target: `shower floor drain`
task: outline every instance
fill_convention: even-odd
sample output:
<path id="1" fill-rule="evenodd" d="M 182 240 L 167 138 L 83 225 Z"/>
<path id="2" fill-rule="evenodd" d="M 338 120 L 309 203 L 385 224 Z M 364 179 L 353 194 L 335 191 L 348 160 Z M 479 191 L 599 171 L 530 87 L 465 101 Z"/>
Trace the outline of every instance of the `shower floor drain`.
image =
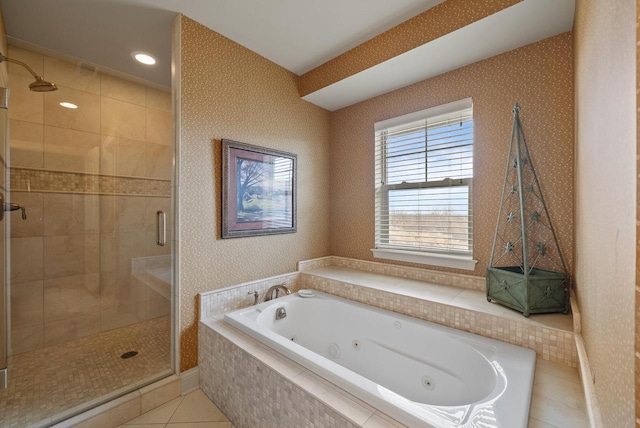
<path id="1" fill-rule="evenodd" d="M 137 355 L 139 353 L 136 351 L 130 351 L 121 355 L 122 360 L 123 359 L 126 359 L 131 358 Z"/>

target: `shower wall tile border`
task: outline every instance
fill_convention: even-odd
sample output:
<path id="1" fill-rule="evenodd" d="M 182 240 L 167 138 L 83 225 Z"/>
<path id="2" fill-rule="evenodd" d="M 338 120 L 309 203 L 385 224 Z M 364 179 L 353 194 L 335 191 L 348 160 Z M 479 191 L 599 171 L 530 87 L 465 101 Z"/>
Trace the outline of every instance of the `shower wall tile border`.
<path id="1" fill-rule="evenodd" d="M 144 196 L 154 196 L 171 197 L 171 180 L 167 180 L 118 176 L 112 176 L 93 174 L 25 168 L 10 168 L 11 191 L 46 192 L 85 194 L 125 195 Z"/>
<path id="2" fill-rule="evenodd" d="M 320 258 L 298 262 L 298 271 L 303 272 L 329 266 L 345 267 L 361 271 L 416 280 L 424 282 L 457 287 L 459 288 L 475 290 L 485 290 L 486 282 L 485 277 L 481 277 L 456 273 L 438 271 L 426 269 L 355 259 L 337 256 L 329 256 Z"/>

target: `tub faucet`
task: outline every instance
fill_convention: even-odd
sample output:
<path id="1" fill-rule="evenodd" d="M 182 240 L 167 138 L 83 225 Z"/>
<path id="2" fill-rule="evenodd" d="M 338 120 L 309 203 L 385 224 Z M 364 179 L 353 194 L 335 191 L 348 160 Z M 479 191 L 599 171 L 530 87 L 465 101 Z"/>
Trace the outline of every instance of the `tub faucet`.
<path id="1" fill-rule="evenodd" d="M 285 296 L 291 294 L 291 291 L 283 284 L 278 284 L 269 288 L 265 294 L 264 300 L 265 302 L 280 297 L 280 295 L 279 291 L 280 291 L 284 292 Z"/>

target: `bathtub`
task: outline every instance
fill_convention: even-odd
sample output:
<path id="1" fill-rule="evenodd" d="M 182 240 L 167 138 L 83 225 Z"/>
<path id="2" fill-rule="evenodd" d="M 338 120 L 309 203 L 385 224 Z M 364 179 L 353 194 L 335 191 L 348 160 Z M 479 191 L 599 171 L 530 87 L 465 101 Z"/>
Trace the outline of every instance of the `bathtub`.
<path id="1" fill-rule="evenodd" d="M 314 297 L 304 297 L 295 294 L 225 314 L 225 321 L 333 383 L 348 392 L 410 427 L 488 427 L 527 428 L 535 363 L 535 353 L 527 349 L 395 313 L 313 290 Z M 284 311 L 287 315 L 279 320 L 275 315 Z"/>

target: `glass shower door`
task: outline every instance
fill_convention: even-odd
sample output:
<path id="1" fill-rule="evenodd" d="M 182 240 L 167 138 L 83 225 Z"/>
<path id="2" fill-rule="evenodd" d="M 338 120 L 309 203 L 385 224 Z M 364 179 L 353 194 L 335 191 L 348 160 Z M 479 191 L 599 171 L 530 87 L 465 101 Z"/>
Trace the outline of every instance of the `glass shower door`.
<path id="1" fill-rule="evenodd" d="M 8 315 L 6 269 L 7 237 L 6 225 L 7 223 L 4 219 L 4 198 L 7 193 L 6 184 L 6 157 L 8 126 L 7 101 L 7 95 L 6 84 L 3 74 L 0 78 L 0 389 L 7 388 L 8 377 L 7 368 L 8 348 L 7 344 L 8 336 Z"/>

